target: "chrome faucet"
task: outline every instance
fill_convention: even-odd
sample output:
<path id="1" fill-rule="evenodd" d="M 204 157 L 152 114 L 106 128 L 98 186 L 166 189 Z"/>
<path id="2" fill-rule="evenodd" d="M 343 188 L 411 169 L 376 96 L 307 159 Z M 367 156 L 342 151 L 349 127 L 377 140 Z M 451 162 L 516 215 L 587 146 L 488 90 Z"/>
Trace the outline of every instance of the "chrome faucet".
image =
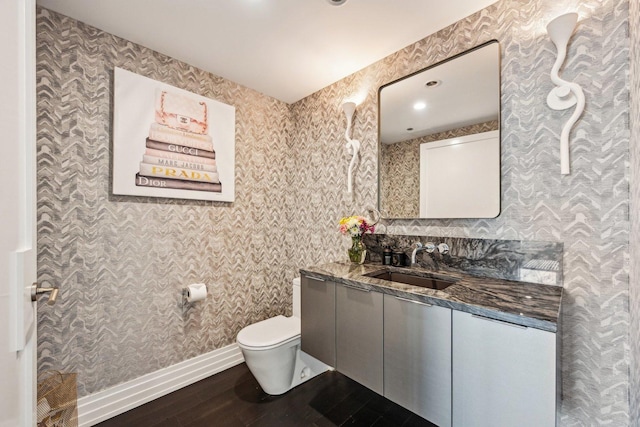
<path id="1" fill-rule="evenodd" d="M 450 247 L 445 243 L 441 243 L 436 246 L 433 242 L 428 242 L 424 245 L 420 242 L 416 242 L 415 247 L 412 252 L 411 257 L 411 265 L 416 264 L 416 259 L 417 253 L 423 250 L 430 254 L 437 250 L 440 255 L 444 255 L 450 252 Z M 435 258 L 433 261 L 435 262 Z"/>
<path id="2" fill-rule="evenodd" d="M 414 249 L 413 250 L 411 256 L 411 261 L 410 265 L 412 265 L 416 263 L 416 256 L 418 252 L 424 249 L 424 248 L 421 242 L 417 242 Z"/>
<path id="3" fill-rule="evenodd" d="M 436 249 L 436 245 L 431 242 L 427 242 L 424 246 L 421 242 L 417 242 L 411 256 L 411 265 L 416 264 L 416 257 L 417 253 L 424 250 L 428 253 L 432 253 Z"/>

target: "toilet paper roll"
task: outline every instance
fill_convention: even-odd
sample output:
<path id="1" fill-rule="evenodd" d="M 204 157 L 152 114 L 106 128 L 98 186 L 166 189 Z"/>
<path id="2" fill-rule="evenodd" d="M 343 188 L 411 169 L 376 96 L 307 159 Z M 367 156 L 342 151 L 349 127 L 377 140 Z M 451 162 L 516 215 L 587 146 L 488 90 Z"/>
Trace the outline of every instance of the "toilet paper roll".
<path id="1" fill-rule="evenodd" d="M 200 301 L 205 299 L 207 295 L 207 289 L 205 284 L 201 283 L 202 284 L 192 284 L 187 287 L 187 301 L 191 303 L 192 302 Z"/>

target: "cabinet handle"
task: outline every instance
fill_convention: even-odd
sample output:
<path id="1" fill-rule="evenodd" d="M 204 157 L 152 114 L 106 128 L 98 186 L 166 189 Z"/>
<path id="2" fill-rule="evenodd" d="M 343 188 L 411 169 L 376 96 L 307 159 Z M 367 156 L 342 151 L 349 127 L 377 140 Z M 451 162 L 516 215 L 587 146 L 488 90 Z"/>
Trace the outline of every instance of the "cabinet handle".
<path id="1" fill-rule="evenodd" d="M 342 286 L 346 288 L 358 291 L 369 292 L 371 292 L 371 289 L 361 288 L 341 283 Z"/>
<path id="2" fill-rule="evenodd" d="M 420 301 L 412 300 L 395 296 L 394 298 L 401 301 L 406 302 L 412 303 L 425 306 L 427 307 L 431 307 L 434 305 L 427 303 L 425 303 Z"/>
<path id="3" fill-rule="evenodd" d="M 309 279 L 321 282 L 325 282 L 326 280 L 326 279 L 313 276 L 307 275 L 307 279 Z"/>
<path id="4" fill-rule="evenodd" d="M 487 321 L 498 323 L 507 326 L 509 326 L 521 329 L 528 329 L 528 327 L 521 325 L 515 324 L 510 322 L 494 319 L 479 315 L 473 314 L 472 313 L 472 317 L 475 318 Z"/>

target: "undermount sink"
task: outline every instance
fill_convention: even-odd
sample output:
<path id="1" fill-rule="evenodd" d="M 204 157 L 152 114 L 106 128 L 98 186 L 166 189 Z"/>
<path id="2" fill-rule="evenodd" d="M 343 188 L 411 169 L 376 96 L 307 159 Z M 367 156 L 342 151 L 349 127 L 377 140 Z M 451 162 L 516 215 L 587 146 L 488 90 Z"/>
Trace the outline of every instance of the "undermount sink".
<path id="1" fill-rule="evenodd" d="M 442 290 L 455 283 L 455 281 L 444 280 L 439 278 L 416 275 L 395 271 L 386 270 L 367 274 L 365 276 L 373 278 L 396 282 L 437 290 Z"/>

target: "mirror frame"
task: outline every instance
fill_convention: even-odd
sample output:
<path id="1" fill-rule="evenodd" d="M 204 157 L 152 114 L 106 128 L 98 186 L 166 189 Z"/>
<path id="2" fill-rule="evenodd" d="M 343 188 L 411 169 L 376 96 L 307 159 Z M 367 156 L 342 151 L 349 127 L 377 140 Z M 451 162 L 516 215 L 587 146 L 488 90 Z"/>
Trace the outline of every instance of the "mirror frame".
<path id="1" fill-rule="evenodd" d="M 381 190 L 381 165 L 382 147 L 381 136 L 382 132 L 381 127 L 381 91 L 385 88 L 399 82 L 410 78 L 423 72 L 441 65 L 494 43 L 498 45 L 498 77 L 499 81 L 498 86 L 498 98 L 499 102 L 498 117 L 498 122 L 499 126 L 498 131 L 500 146 L 499 145 L 500 181 L 498 187 L 500 192 L 498 213 L 494 218 L 499 217 L 502 212 L 502 109 L 502 48 L 498 39 L 492 39 L 421 69 L 383 85 L 379 87 L 377 100 L 378 102 L 378 113 L 377 117 L 378 125 L 378 188 L 377 203 L 378 211 L 381 219 L 402 220 L 441 220 L 448 219 L 452 220 L 481 219 L 472 217 L 466 218 L 452 218 L 398 217 L 388 216 L 381 204 L 382 191 Z M 483 219 L 493 219 L 491 218 L 480 218 Z"/>

